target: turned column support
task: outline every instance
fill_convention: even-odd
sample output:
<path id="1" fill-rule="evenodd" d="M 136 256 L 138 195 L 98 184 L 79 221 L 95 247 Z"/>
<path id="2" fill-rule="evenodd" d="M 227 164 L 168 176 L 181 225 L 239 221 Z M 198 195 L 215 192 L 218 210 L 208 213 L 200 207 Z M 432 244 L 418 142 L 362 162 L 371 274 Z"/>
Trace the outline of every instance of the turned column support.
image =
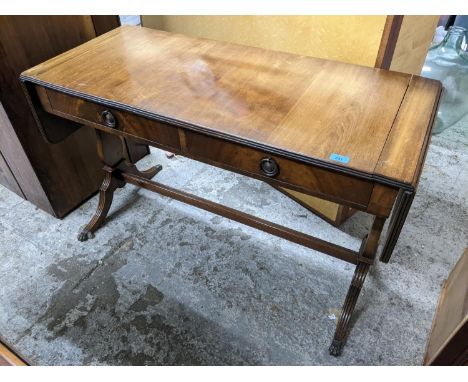
<path id="1" fill-rule="evenodd" d="M 78 241 L 85 241 L 94 237 L 94 232 L 101 227 L 106 218 L 112 203 L 114 191 L 118 188 L 124 187 L 126 183 L 121 175 L 123 173 L 128 173 L 143 179 L 152 179 L 162 168 L 161 164 L 144 171 L 140 171 L 131 160 L 130 151 L 127 142 L 125 138 L 112 135 L 96 130 L 97 138 L 97 151 L 100 158 L 103 163 L 104 178 L 99 191 L 99 202 L 95 213 L 89 223 L 80 230 L 78 237 Z M 120 140 L 121 153 L 115 150 L 111 150 L 110 147 L 115 147 L 111 142 L 116 139 Z"/>

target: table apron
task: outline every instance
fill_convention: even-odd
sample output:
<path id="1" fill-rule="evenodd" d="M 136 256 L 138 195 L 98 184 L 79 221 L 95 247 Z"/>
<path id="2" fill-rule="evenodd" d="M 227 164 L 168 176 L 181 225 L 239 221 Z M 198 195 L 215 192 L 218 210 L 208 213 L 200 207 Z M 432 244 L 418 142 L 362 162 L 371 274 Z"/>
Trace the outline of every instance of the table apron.
<path id="1" fill-rule="evenodd" d="M 397 190 L 370 180 L 305 163 L 273 153 L 236 142 L 153 120 L 126 111 L 115 109 L 70 95 L 36 85 L 36 89 L 42 106 L 46 111 L 69 120 L 114 134 L 131 138 L 196 160 L 262 180 L 272 185 L 289 188 L 307 194 L 344 205 L 379 216 L 388 217 L 392 207 Z M 279 165 L 279 173 L 274 177 L 267 176 L 261 171 L 260 163 L 263 158 L 272 158 Z M 102 113 L 107 110 L 114 115 L 117 122 L 115 128 L 108 128 L 102 119 Z"/>

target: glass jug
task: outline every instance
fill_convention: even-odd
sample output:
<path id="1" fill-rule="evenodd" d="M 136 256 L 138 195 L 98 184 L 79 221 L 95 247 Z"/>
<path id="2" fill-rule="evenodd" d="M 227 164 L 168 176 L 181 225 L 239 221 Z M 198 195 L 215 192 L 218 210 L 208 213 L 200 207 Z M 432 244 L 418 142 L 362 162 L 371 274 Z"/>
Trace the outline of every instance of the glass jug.
<path id="1" fill-rule="evenodd" d="M 444 88 L 433 131 L 434 134 L 438 134 L 461 119 L 464 115 L 468 113 L 468 57 L 461 47 L 466 30 L 463 27 L 453 26 L 449 30 L 442 42 L 430 48 L 421 73 L 422 76 L 434 79 L 440 80 Z"/>

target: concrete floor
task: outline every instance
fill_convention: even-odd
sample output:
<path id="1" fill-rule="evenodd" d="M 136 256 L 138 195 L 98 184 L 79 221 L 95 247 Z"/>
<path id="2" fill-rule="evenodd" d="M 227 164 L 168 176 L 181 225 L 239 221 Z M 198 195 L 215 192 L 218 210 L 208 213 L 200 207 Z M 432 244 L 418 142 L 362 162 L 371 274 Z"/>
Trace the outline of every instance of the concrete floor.
<path id="1" fill-rule="evenodd" d="M 441 284 L 467 245 L 468 177 L 468 117 L 453 128 L 433 138 L 417 195 L 391 262 L 374 267 L 367 279 L 356 310 L 356 320 L 343 355 L 338 358 L 330 357 L 327 350 L 335 328 L 333 317 L 342 305 L 353 271 L 351 265 L 206 212 L 131 186 L 118 191 L 107 223 L 92 241 L 81 243 L 76 240 L 77 231 L 93 214 L 97 201 L 96 196 L 62 221 L 55 219 L 1 187 L 0 194 L 0 334 L 35 364 L 54 365 L 109 364 L 113 365 L 236 364 L 379 365 L 416 365 L 421 363 Z M 162 162 L 164 169 L 157 177 L 160 181 L 312 234 L 357 249 L 360 240 L 350 235 L 364 236 L 370 216 L 360 213 L 351 218 L 340 230 L 333 228 L 264 183 L 178 157 L 168 160 L 161 151 L 154 150 L 141 166 Z"/>

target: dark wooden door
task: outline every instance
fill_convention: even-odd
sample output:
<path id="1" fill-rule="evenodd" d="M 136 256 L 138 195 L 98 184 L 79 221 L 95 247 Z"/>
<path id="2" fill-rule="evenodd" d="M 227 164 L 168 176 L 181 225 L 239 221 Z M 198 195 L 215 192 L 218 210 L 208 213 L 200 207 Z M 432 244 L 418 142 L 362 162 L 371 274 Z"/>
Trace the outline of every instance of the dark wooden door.
<path id="1" fill-rule="evenodd" d="M 81 44 L 120 25 L 118 16 L 0 16 L 0 100 L 3 114 L 0 120 L 0 149 L 3 159 L 1 183 L 42 209 L 58 217 L 64 216 L 97 191 L 102 179 L 101 164 L 96 153 L 96 139 L 93 129 L 81 128 L 61 143 L 52 145 L 45 142 L 39 132 L 20 84 L 19 75 L 24 70 Z M 132 148 L 138 158 L 149 152 L 146 146 L 132 144 Z"/>

